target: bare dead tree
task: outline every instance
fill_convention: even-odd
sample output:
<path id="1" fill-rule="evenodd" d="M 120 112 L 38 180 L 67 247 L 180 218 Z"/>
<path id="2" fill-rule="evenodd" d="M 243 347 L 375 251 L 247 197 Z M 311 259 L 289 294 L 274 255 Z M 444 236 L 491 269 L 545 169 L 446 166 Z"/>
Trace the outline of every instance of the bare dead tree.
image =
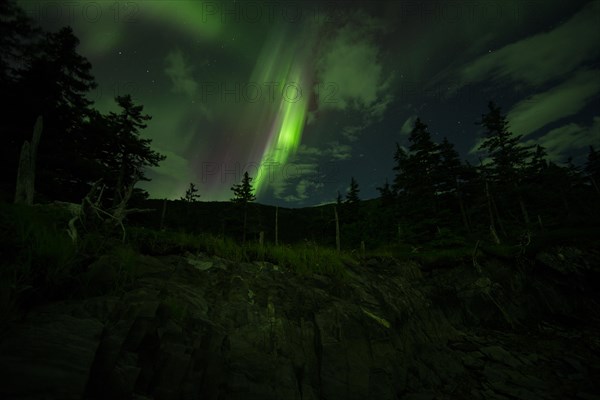
<path id="1" fill-rule="evenodd" d="M 122 234 L 122 242 L 125 242 L 126 236 L 126 230 L 123 222 L 128 214 L 142 212 L 151 212 L 155 209 L 127 209 L 126 206 L 133 192 L 134 187 L 138 180 L 136 178 L 132 183 L 125 188 L 124 193 L 120 202 L 110 209 L 106 210 L 102 209 L 100 205 L 100 201 L 104 188 L 104 184 L 100 188 L 101 180 L 93 183 L 89 192 L 83 199 L 81 204 L 61 202 L 54 202 L 59 205 L 67 207 L 72 217 L 69 221 L 67 231 L 73 242 L 77 242 L 79 235 L 76 226 L 77 221 L 86 229 L 86 225 L 91 225 L 94 220 L 101 225 L 116 226 L 121 228 Z M 99 195 L 95 194 L 99 191 Z"/>
<path id="2" fill-rule="evenodd" d="M 19 161 L 14 204 L 23 204 L 32 205 L 33 203 L 35 176 L 35 165 L 37 153 L 37 149 L 43 127 L 43 116 L 38 116 L 35 124 L 31 143 L 25 141 L 22 146 Z"/>

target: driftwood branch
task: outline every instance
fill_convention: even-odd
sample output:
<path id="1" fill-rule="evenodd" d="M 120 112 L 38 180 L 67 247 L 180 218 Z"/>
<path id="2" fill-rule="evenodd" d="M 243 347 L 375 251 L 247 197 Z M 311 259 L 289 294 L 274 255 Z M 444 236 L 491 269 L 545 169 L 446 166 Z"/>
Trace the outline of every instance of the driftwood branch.
<path id="1" fill-rule="evenodd" d="M 72 217 L 69 221 L 67 231 L 73 242 L 78 241 L 78 232 L 75 224 L 78 220 L 85 228 L 86 223 L 89 219 L 94 217 L 103 224 L 112 223 L 120 227 L 122 231 L 122 241 L 124 242 L 126 238 L 126 230 L 123 223 L 124 218 L 131 213 L 152 212 L 157 210 L 151 209 L 126 209 L 127 203 L 131 197 L 137 179 L 127 187 L 121 201 L 116 206 L 109 210 L 105 210 L 100 207 L 100 200 L 105 188 L 105 185 L 100 186 L 101 179 L 92 184 L 89 192 L 83 199 L 81 204 L 60 202 L 55 202 L 55 204 L 66 206 Z M 99 191 L 98 195 L 95 194 Z"/>

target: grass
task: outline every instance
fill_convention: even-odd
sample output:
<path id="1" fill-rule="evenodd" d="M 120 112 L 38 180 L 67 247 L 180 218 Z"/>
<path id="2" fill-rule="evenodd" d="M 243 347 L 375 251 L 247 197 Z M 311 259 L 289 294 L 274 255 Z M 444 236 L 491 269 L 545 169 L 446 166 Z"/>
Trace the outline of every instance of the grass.
<path id="1" fill-rule="evenodd" d="M 12 206 L 0 205 L 0 224 L 3 228 L 0 234 L 0 248 L 2 252 L 2 262 L 7 264 L 7 268 L 2 268 L 2 274 L 5 279 L 10 274 L 15 280 L 38 279 L 42 279 L 51 284 L 61 280 L 74 265 L 77 250 L 65 230 L 60 229 L 58 224 L 54 223 L 56 219 L 39 209 L 20 206 Z"/>
<path id="2" fill-rule="evenodd" d="M 302 275 L 309 275 L 314 273 L 342 279 L 346 277 L 346 264 L 355 262 L 351 256 L 343 253 L 339 254 L 335 250 L 310 243 L 289 244 L 275 245 L 269 243 L 262 245 L 256 242 L 249 242 L 243 246 L 229 238 L 206 234 L 192 234 L 179 231 L 173 232 L 159 231 L 143 228 L 131 228 L 129 232 L 130 244 L 140 252 L 152 255 L 179 254 L 186 251 L 195 252 L 200 251 L 236 262 L 266 261 Z"/>
<path id="3" fill-rule="evenodd" d="M 115 270 L 112 275 L 107 271 L 101 272 L 106 277 L 111 277 L 110 290 L 121 290 L 132 283 L 136 275 L 137 254 L 131 247 L 120 245 L 118 241 L 98 233 L 82 231 L 79 242 L 74 243 L 67 233 L 67 223 L 71 216 L 60 208 L 52 206 L 30 206 L 0 203 L 0 320 L 6 322 L 17 315 L 20 309 L 26 304 L 34 305 L 38 303 L 56 300 L 89 293 L 93 288 L 89 286 L 88 267 L 104 255 L 109 255 L 112 260 L 112 266 Z"/>
<path id="4" fill-rule="evenodd" d="M 82 228 L 80 240 L 75 245 L 65 230 L 70 216 L 66 212 L 51 206 L 28 206 L 0 203 L 0 319 L 6 322 L 19 308 L 20 301 L 33 296 L 46 301 L 77 295 L 86 296 L 93 292 L 121 292 L 134 284 L 138 275 L 139 253 L 153 255 L 180 254 L 187 252 L 202 252 L 236 262 L 266 261 L 302 276 L 317 274 L 330 277 L 338 281 L 349 277 L 347 266 L 358 262 L 352 254 L 308 242 L 278 245 L 249 242 L 243 246 L 229 238 L 204 233 L 192 234 L 181 231 L 161 231 L 136 227 L 127 227 L 127 244 L 121 244 L 118 238 L 111 238 L 99 232 L 86 232 Z M 421 246 L 407 243 L 385 245 L 355 256 L 401 261 L 415 261 L 425 267 L 452 267 L 464 262 L 470 262 L 475 244 L 454 236 L 449 232 L 440 232 L 436 241 Z M 564 229 L 535 234 L 526 250 L 529 255 L 554 244 L 589 243 L 600 237 L 600 228 Z M 483 242 L 478 249 L 495 258 L 513 258 L 521 254 L 523 249 L 513 244 L 496 245 Z"/>
<path id="5" fill-rule="evenodd" d="M 405 243 L 400 243 L 382 246 L 366 254 L 367 258 L 372 257 L 380 259 L 392 259 L 401 262 L 414 261 L 425 267 L 453 267 L 471 258 L 474 247 L 474 245 L 469 245 L 463 242 L 459 245 L 455 244 L 447 248 L 443 248 L 437 245 L 428 245 L 418 246 Z"/>
<path id="6" fill-rule="evenodd" d="M 31 297 L 34 293 L 36 297 L 53 297 L 57 295 L 66 282 L 70 281 L 73 275 L 73 271 L 77 266 L 77 248 L 59 222 L 65 216 L 42 207 L 32 207 L 0 203 L 0 261 L 3 265 L 0 269 L 0 315 L 3 319 L 13 315 L 18 306 L 19 299 L 26 293 Z"/>

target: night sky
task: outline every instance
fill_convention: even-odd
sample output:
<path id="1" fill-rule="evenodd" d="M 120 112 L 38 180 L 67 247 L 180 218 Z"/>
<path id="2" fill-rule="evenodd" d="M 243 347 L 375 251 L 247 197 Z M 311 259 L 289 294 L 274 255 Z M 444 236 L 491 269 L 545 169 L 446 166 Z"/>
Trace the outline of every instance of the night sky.
<path id="1" fill-rule="evenodd" d="M 116 111 L 114 96 L 130 93 L 152 118 L 142 136 L 153 139 L 153 148 L 168 158 L 157 168 L 146 171 L 152 181 L 140 185 L 154 198 L 180 198 L 191 181 L 197 185 L 203 201 L 228 200 L 232 197 L 231 186 L 240 181 L 245 169 L 255 178 L 258 202 L 290 207 L 314 205 L 334 201 L 338 191 L 344 194 L 353 175 L 359 183 L 363 199 L 377 197 L 376 187 L 391 179 L 395 142 L 408 146 L 407 137 L 417 116 L 427 123 L 436 142 L 447 136 L 464 158 L 478 164 L 479 155 L 474 150 L 483 131 L 475 124 L 487 110 L 487 102 L 494 99 L 508 116 L 512 133 L 524 135 L 524 142 L 545 146 L 551 160 L 564 163 L 569 155 L 581 163 L 590 144 L 600 147 L 600 1 L 374 1 L 370 2 L 248 1 L 24 1 L 18 2 L 30 16 L 48 31 L 70 24 L 81 42 L 78 51 L 92 63 L 92 72 L 100 86 L 90 97 L 101 112 Z"/>

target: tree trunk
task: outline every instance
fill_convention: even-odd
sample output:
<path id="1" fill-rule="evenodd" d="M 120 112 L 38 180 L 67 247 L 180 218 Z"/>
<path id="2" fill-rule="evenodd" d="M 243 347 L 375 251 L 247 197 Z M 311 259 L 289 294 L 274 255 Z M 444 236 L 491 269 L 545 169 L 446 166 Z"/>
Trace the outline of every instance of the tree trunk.
<path id="1" fill-rule="evenodd" d="M 337 208 L 338 207 L 334 206 L 334 211 L 336 227 L 336 248 L 337 252 L 340 252 L 340 234 L 339 219 L 338 215 Z"/>
<path id="2" fill-rule="evenodd" d="M 561 198 L 567 214 L 567 217 L 570 217 L 571 213 L 570 206 L 565 194 L 564 190 L 561 188 L 560 190 Z"/>
<path id="3" fill-rule="evenodd" d="M 497 207 L 496 203 L 493 196 L 491 196 L 491 201 L 496 215 L 496 219 L 498 223 L 498 225 L 501 231 L 505 238 L 507 235 L 507 233 L 505 229 L 504 230 L 504 225 L 500 216 L 499 211 Z"/>
<path id="4" fill-rule="evenodd" d="M 499 244 L 499 239 L 496 233 L 495 226 L 494 216 L 492 202 L 491 194 L 490 193 L 488 181 L 486 179 L 485 184 L 485 190 L 488 206 L 488 210 L 490 222 L 490 232 L 493 240 Z"/>
<path id="5" fill-rule="evenodd" d="M 494 242 L 497 244 L 500 244 L 501 242 L 499 238 L 495 229 L 494 225 L 490 225 L 490 233 Z"/>
<path id="6" fill-rule="evenodd" d="M 35 176 L 35 163 L 37 154 L 37 150 L 43 126 L 43 119 L 40 115 L 35 122 L 31 145 L 27 140 L 23 144 L 21 150 L 19 161 L 14 203 L 18 204 L 33 204 Z"/>
<path id="7" fill-rule="evenodd" d="M 28 141 L 26 141 L 22 144 L 17 174 L 17 178 L 14 204 L 23 204 L 32 205 L 32 195 L 31 187 L 33 182 L 33 178 L 31 168 L 31 156 L 30 145 Z"/>
<path id="8" fill-rule="evenodd" d="M 246 235 L 247 216 L 247 205 L 244 205 L 244 213 L 243 232 L 243 237 L 242 244 L 245 245 Z"/>
<path id="9" fill-rule="evenodd" d="M 121 162 L 121 166 L 116 186 L 115 191 L 115 195 L 113 199 L 113 207 L 116 207 L 123 198 L 125 196 L 124 192 L 125 188 L 124 189 L 126 162 L 128 154 L 125 151 L 122 156 Z"/>
<path id="10" fill-rule="evenodd" d="M 275 244 L 277 247 L 278 243 L 278 206 L 276 206 L 275 215 Z"/>
<path id="11" fill-rule="evenodd" d="M 459 192 L 457 195 L 461 214 L 462 220 L 467 232 L 471 233 L 471 230 L 468 218 L 466 212 L 462 196 Z"/>
<path id="12" fill-rule="evenodd" d="M 164 227 L 164 223 L 166 211 L 167 205 L 167 199 L 165 198 L 163 202 L 163 206 L 160 223 L 160 229 L 161 231 Z"/>
<path id="13" fill-rule="evenodd" d="M 590 179 L 592 183 L 592 184 L 596 191 L 599 196 L 600 196 L 600 189 L 595 179 L 592 175 L 590 175 Z"/>
<path id="14" fill-rule="evenodd" d="M 526 226 L 530 226 L 530 220 L 526 207 L 525 203 L 523 199 L 523 198 L 519 192 L 519 188 L 515 182 L 514 186 L 516 193 L 517 191 L 517 196 L 519 204 L 523 217 L 524 223 L 525 221 Z"/>
<path id="15" fill-rule="evenodd" d="M 528 227 L 530 224 L 530 219 L 523 199 L 519 194 L 518 199 L 519 203 L 524 220 L 525 223 Z"/>

